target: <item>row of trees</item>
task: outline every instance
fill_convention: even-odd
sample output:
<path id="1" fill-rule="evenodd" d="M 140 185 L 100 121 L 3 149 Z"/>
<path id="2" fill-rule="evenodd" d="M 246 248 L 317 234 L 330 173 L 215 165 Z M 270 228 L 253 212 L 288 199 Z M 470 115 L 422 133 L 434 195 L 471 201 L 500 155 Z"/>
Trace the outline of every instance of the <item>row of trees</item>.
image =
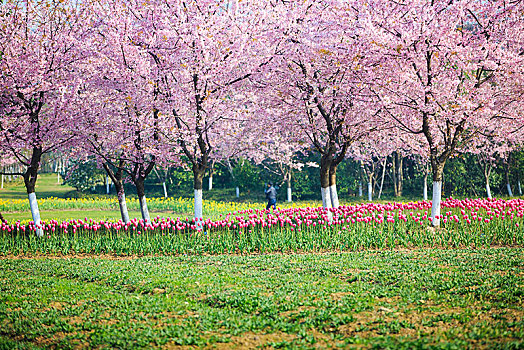
<path id="1" fill-rule="evenodd" d="M 303 167 L 298 171 L 287 172 L 275 165 L 262 163 L 257 164 L 244 158 L 214 163 L 204 179 L 204 191 L 214 198 L 229 199 L 236 197 L 263 199 L 265 184 L 270 181 L 280 186 L 279 200 L 318 199 L 318 167 L 315 162 L 317 155 L 313 152 L 296 155 L 297 162 L 312 165 Z M 413 200 L 428 199 L 428 169 L 421 168 L 420 159 L 395 153 L 383 159 L 376 158 L 365 164 L 355 159 L 347 158 L 336 168 L 339 174 L 337 188 L 343 198 L 365 198 L 369 200 L 399 198 Z M 486 185 L 486 169 L 481 158 L 473 154 L 462 154 L 449 160 L 444 170 L 442 189 L 443 196 L 462 197 L 488 197 Z M 497 158 L 492 164 L 489 176 L 490 182 L 490 192 L 497 196 L 522 195 L 521 179 L 524 178 L 524 151 L 514 152 L 507 158 Z M 94 159 L 88 160 L 72 160 L 61 174 L 66 183 L 85 193 L 109 194 L 114 192 L 114 187 L 103 169 L 100 169 Z M 191 173 L 179 167 L 153 169 L 153 174 L 145 180 L 146 192 L 159 196 L 187 196 L 193 185 Z M 131 183 L 124 183 L 125 192 L 137 193 Z M 371 192 L 365 193 L 369 187 Z M 371 178 L 370 186 L 367 185 Z"/>
<path id="2" fill-rule="evenodd" d="M 123 181 L 127 176 L 138 190 L 144 221 L 149 222 L 144 182 L 156 167 L 184 167 L 193 172 L 195 217 L 201 219 L 203 178 L 214 162 L 242 157 L 289 173 L 303 165 L 292 156 L 312 149 L 317 152 L 322 200 L 325 208 L 338 207 L 336 168 L 349 155 L 360 160 L 368 178 L 374 173 L 371 161 L 395 154 L 408 154 L 418 158 L 424 170 L 429 163 L 433 182 L 433 225 L 439 225 L 442 175 L 447 160 L 459 152 L 479 153 L 487 165 L 497 155 L 507 154 L 522 143 L 522 78 L 524 37 L 521 1 L 419 0 L 406 3 L 388 0 L 357 1 L 313 0 L 298 2 L 218 0 L 121 0 L 99 1 L 8 0 L 2 3 L 0 17 L 0 151 L 3 161 L 22 163 L 24 170 L 16 173 L 24 177 L 35 224 L 40 220 L 34 190 L 42 155 L 52 152 L 68 153 L 69 157 L 95 156 L 117 188 L 123 221 L 128 221 Z"/>

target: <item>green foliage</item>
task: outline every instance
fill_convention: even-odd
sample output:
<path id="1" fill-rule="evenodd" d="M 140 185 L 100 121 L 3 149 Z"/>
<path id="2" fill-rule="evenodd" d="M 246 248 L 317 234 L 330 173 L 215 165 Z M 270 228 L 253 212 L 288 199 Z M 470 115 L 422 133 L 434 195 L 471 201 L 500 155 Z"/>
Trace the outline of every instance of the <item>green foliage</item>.
<path id="1" fill-rule="evenodd" d="M 235 177 L 236 181 L 236 185 L 243 191 L 260 191 L 263 187 L 263 182 L 261 179 L 260 169 L 248 161 L 244 159 L 240 159 L 237 163 L 233 169 L 233 173 Z"/>
<path id="2" fill-rule="evenodd" d="M 8 259 L 0 259 L 0 321 L 2 325 L 0 348 L 125 348 L 170 348 L 182 346 L 200 348 L 345 348 L 410 349 L 517 348 L 524 346 L 523 298 L 524 286 L 523 249 L 492 249 L 385 251 L 318 254 L 197 257 L 193 256 L 161 257 L 137 257 L 113 260 L 109 257 Z"/>
<path id="3" fill-rule="evenodd" d="M 68 164 L 68 166 L 62 175 L 65 184 L 73 187 L 79 191 L 84 191 L 91 190 L 105 176 L 104 170 L 97 168 L 96 161 L 92 160 L 82 161 L 84 160 L 71 160 Z"/>

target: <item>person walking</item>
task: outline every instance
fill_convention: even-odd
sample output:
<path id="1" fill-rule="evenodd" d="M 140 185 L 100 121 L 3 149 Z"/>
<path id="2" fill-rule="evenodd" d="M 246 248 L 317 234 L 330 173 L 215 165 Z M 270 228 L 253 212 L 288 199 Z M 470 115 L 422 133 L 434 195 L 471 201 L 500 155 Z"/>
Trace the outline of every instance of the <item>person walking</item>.
<path id="1" fill-rule="evenodd" d="M 276 209 L 276 205 L 277 191 L 276 189 L 271 182 L 269 182 L 265 191 L 266 198 L 268 201 L 266 208 L 266 210 L 269 210 L 272 205 L 275 211 Z"/>

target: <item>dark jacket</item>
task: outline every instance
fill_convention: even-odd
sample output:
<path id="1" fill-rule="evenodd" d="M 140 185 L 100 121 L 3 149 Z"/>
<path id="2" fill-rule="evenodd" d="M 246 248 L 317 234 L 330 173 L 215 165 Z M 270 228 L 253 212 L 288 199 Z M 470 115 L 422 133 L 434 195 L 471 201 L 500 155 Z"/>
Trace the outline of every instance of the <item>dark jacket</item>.
<path id="1" fill-rule="evenodd" d="M 275 201 L 277 196 L 277 192 L 275 188 L 276 187 L 271 186 L 265 190 L 266 198 L 269 200 L 274 199 Z"/>

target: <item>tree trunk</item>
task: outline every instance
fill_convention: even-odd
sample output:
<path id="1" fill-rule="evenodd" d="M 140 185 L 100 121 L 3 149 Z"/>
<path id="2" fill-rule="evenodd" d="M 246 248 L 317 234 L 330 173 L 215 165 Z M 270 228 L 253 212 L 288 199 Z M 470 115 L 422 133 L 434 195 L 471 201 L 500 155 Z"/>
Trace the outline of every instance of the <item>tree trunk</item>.
<path id="1" fill-rule="evenodd" d="M 105 182 L 106 186 L 106 194 L 110 194 L 110 188 L 109 177 L 107 174 L 106 176 Z"/>
<path id="2" fill-rule="evenodd" d="M 333 208 L 338 208 L 339 206 L 339 201 L 336 184 L 336 174 L 337 166 L 333 162 L 330 167 L 329 174 L 329 187 L 331 199 L 331 203 Z"/>
<path id="3" fill-rule="evenodd" d="M 507 162 L 506 170 L 505 174 L 507 187 L 508 194 L 511 198 L 513 195 L 513 193 L 511 188 L 510 179 L 510 163 L 509 158 Z"/>
<path id="4" fill-rule="evenodd" d="M 288 202 L 292 202 L 292 196 L 291 179 L 291 175 L 290 173 L 287 177 L 287 200 Z"/>
<path id="5" fill-rule="evenodd" d="M 382 198 L 381 197 L 382 192 L 383 188 L 384 179 L 385 175 L 385 170 L 386 168 L 387 156 L 384 160 L 383 164 L 382 169 L 381 181 L 379 190 L 378 199 Z"/>
<path id="6" fill-rule="evenodd" d="M 147 202 L 145 194 L 145 185 L 144 187 L 145 178 L 144 178 L 140 176 L 134 180 L 134 183 L 136 188 L 140 206 L 141 212 L 142 217 L 145 224 L 149 224 L 151 223 L 150 216 L 147 205 Z"/>
<path id="7" fill-rule="evenodd" d="M 440 226 L 440 212 L 442 193 L 442 187 L 443 173 L 445 162 L 440 163 L 436 161 L 432 162 L 433 180 L 432 201 L 432 209 L 431 214 L 432 222 L 432 226 L 437 227 L 435 226 Z"/>
<path id="8" fill-rule="evenodd" d="M 209 169 L 209 173 L 208 188 L 211 191 L 213 188 L 213 181 L 214 167 L 215 161 L 213 161 Z"/>
<path id="9" fill-rule="evenodd" d="M 402 196 L 403 184 L 403 159 L 399 152 L 394 152 L 392 159 L 392 174 L 394 189 L 394 193 L 395 197 L 397 197 Z"/>
<path id="10" fill-rule="evenodd" d="M 198 229 L 202 228 L 202 223 L 201 219 L 203 218 L 203 198 L 202 194 L 203 184 L 203 180 L 205 173 L 206 165 L 202 164 L 194 164 L 192 169 L 194 177 L 194 215 L 197 220 L 197 227 Z"/>
<path id="11" fill-rule="evenodd" d="M 326 155 L 323 154 L 321 157 L 320 172 L 320 179 L 321 187 L 322 203 L 324 208 L 329 209 L 333 207 L 332 203 L 330 187 L 330 167 L 332 162 L 332 158 L 330 154 Z"/>
<path id="12" fill-rule="evenodd" d="M 368 181 L 368 201 L 371 202 L 372 202 L 372 194 L 373 190 L 372 185 L 372 179 L 371 177 Z"/>
<path id="13" fill-rule="evenodd" d="M 123 170 L 122 166 L 124 161 L 120 161 L 120 166 L 115 173 L 112 171 L 108 164 L 104 163 L 103 167 L 107 174 L 111 179 L 115 185 L 115 189 L 117 193 L 119 205 L 121 215 L 121 219 L 126 225 L 130 220 L 128 210 L 126 202 L 126 198 L 122 178 L 123 174 Z"/>
<path id="14" fill-rule="evenodd" d="M 521 183 L 519 179 L 517 184 L 518 186 L 519 195 L 522 196 L 522 194 Z"/>
<path id="15" fill-rule="evenodd" d="M 427 181 L 428 174 L 426 173 L 424 174 L 423 183 L 423 200 L 426 201 L 428 200 Z"/>
<path id="16" fill-rule="evenodd" d="M 168 198 L 168 195 L 166 186 L 166 182 L 164 180 L 162 183 L 164 194 L 164 198 Z"/>
<path id="17" fill-rule="evenodd" d="M 358 189 L 359 197 L 362 197 L 363 196 L 362 181 L 359 181 L 359 185 Z"/>
<path id="18" fill-rule="evenodd" d="M 44 233 L 41 227 L 41 220 L 37 201 L 35 192 L 35 188 L 37 179 L 38 171 L 42 155 L 42 147 L 33 147 L 32 155 L 31 160 L 29 166 L 24 174 L 24 182 L 28 196 L 30 207 L 31 212 L 33 220 L 36 230 L 36 236 L 42 237 Z"/>
<path id="19" fill-rule="evenodd" d="M 240 191 L 238 186 L 235 187 L 235 192 L 236 198 L 239 198 L 239 195 Z"/>

